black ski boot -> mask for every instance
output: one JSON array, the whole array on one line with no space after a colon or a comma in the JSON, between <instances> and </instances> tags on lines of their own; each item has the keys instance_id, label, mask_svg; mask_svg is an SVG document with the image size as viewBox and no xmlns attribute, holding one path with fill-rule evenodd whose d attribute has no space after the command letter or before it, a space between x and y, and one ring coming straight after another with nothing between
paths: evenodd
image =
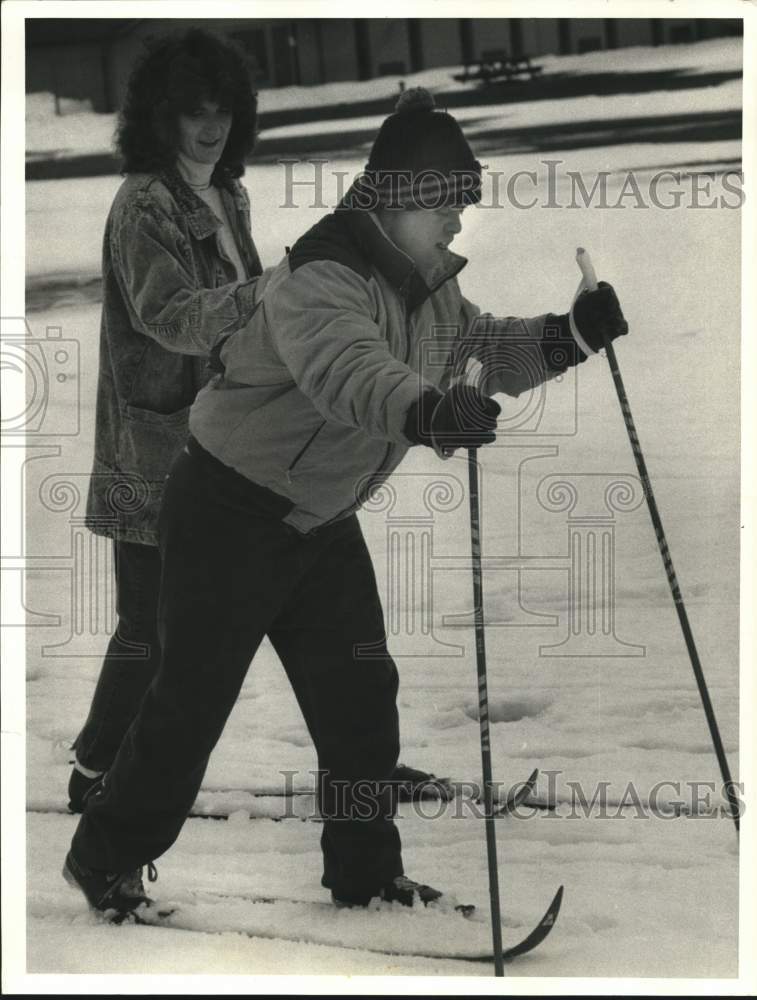
<instances>
[{"instance_id":1,"label":"black ski boot","mask_svg":"<svg viewBox=\"0 0 757 1000\"><path fill-rule=\"evenodd\" d=\"M390 781L395 790L398 801L407 802L428 799L451 801L454 797L455 793L450 782L449 778L438 778L433 774L398 763L393 772Z\"/></svg>"},{"instance_id":2,"label":"black ski boot","mask_svg":"<svg viewBox=\"0 0 757 1000\"><path fill-rule=\"evenodd\" d=\"M112 923L121 923L131 915L138 921L138 917L135 912L141 905L151 906L154 902L146 893L142 879L142 868L120 873L89 869L78 863L69 850L61 873L69 885L83 893L92 909L108 916ZM157 870L151 861L147 866L149 882L154 882L157 878Z\"/></svg>"},{"instance_id":3,"label":"black ski boot","mask_svg":"<svg viewBox=\"0 0 757 1000\"><path fill-rule=\"evenodd\" d=\"M443 893L429 886L416 882L403 875L396 877L372 896L358 895L349 898L337 897L332 890L332 899L337 908L366 907L374 897L391 903L395 901L410 908L420 902L425 906L442 898Z\"/></svg>"}]
</instances>

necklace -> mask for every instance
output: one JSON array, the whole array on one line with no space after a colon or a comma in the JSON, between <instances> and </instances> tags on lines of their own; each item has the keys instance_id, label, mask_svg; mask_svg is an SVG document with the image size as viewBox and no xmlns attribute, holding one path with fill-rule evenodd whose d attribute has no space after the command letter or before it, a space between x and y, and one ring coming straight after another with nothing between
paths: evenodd
<instances>
[{"instance_id":1,"label":"necklace","mask_svg":"<svg viewBox=\"0 0 757 1000\"><path fill-rule=\"evenodd\" d=\"M199 192L208 190L211 186L211 182L213 171L213 165L197 164L193 162L179 151L176 164L178 171L185 182L193 191Z\"/></svg>"}]
</instances>

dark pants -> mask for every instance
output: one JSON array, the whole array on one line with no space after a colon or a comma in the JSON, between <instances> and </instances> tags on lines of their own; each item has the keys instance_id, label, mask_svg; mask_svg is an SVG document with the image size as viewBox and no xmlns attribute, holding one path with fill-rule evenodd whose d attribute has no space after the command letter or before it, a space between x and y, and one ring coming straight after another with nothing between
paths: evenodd
<instances>
[{"instance_id":1,"label":"dark pants","mask_svg":"<svg viewBox=\"0 0 757 1000\"><path fill-rule=\"evenodd\" d=\"M78 760L85 768L96 771L105 771L111 766L123 738L136 714L142 699L157 671L160 661L160 649L158 633L158 602L161 568L160 554L157 547L126 542L114 542L116 589L117 628L109 643L86 722L74 744Z\"/></svg>"},{"instance_id":2,"label":"dark pants","mask_svg":"<svg viewBox=\"0 0 757 1000\"><path fill-rule=\"evenodd\" d=\"M352 516L305 537L281 522L289 502L252 484L203 453L181 456L172 470L162 507L160 532L163 567L159 607L160 666L119 749L101 793L91 798L74 837L73 850L81 864L121 872L157 858L174 843L198 792L212 750L236 701L251 659L264 635L268 634L303 706L318 755L320 806L323 815L324 883L345 899L362 899L402 871L399 835L392 818L394 798L386 785L398 756L397 671L385 647L384 622L371 562L357 519ZM372 647L370 658L355 654L361 645Z\"/></svg>"}]
</instances>

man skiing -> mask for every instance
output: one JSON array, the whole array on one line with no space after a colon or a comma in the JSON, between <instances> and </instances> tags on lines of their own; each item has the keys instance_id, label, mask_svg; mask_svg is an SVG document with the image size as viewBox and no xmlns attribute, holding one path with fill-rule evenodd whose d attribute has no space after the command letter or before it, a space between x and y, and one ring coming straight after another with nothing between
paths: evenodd
<instances>
[{"instance_id":1,"label":"man skiing","mask_svg":"<svg viewBox=\"0 0 757 1000\"><path fill-rule=\"evenodd\" d=\"M398 753L397 672L389 653L374 572L355 512L415 444L431 447L442 456L458 446L479 447L494 441L499 406L488 393L518 394L594 354L604 340L628 333L617 299L609 284L578 297L570 314L501 319L482 314L460 292L456 277L467 261L449 250L466 206L480 199L481 169L453 116L435 109L430 93L408 90L379 130L365 173L339 206L302 237L283 261L257 281L255 314L217 352L222 372L202 391L191 409L189 443L171 470L161 513L160 668L103 784L89 798L65 862L64 875L98 910L123 916L148 902L141 873L177 839L258 644L268 635L288 674L317 750L325 886L339 906L364 906L374 897L410 904L438 900L442 892L405 877L390 785ZM479 388L452 382L470 357L484 366ZM448 358L446 365L429 365L429 356Z\"/></svg>"}]
</instances>

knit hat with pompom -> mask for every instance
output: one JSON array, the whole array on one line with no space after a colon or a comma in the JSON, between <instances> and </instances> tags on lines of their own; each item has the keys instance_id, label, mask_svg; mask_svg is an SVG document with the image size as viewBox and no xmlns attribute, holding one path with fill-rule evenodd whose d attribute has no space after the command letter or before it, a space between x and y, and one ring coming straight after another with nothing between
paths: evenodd
<instances>
[{"instance_id":1,"label":"knit hat with pompom","mask_svg":"<svg viewBox=\"0 0 757 1000\"><path fill-rule=\"evenodd\" d=\"M420 87L403 91L394 111L383 123L375 140L360 185L381 207L436 208L447 204L464 205L480 201L481 165L475 158L457 121L449 114L436 108L433 96L428 90Z\"/></svg>"}]
</instances>

